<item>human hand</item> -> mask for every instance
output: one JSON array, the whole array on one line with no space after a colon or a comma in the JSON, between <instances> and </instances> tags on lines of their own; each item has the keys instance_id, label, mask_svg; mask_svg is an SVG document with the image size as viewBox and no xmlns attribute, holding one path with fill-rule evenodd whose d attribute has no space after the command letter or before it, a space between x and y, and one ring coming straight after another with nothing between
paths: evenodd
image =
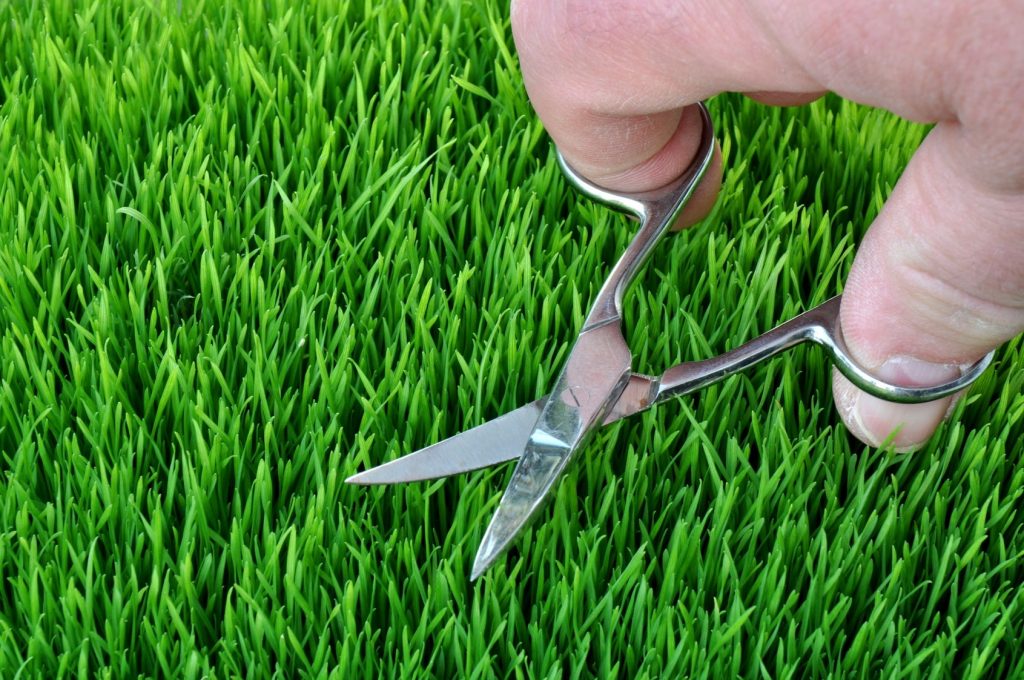
<instances>
[{"instance_id":1,"label":"human hand","mask_svg":"<svg viewBox=\"0 0 1024 680\"><path fill-rule=\"evenodd\" d=\"M936 123L862 241L844 291L840 323L854 359L874 374L896 384L928 385L958 376L960 369L1024 330L1024 38L1024 4L1006 0L979 4L960 0L865 1L675 0L513 0L512 25L528 95L549 133L572 166L597 184L621 191L651 190L667 184L689 165L700 139L694 103L724 91L739 91L765 103L790 105L809 102L827 90L863 104L885 108L910 120ZM907 450L927 440L946 415L952 399L914 405L892 405L861 392L835 372L834 400L849 431L866 443L876 446L898 429L891 442ZM720 184L720 162L694 196L682 219L690 224L708 213Z\"/></svg>"}]
</instances>

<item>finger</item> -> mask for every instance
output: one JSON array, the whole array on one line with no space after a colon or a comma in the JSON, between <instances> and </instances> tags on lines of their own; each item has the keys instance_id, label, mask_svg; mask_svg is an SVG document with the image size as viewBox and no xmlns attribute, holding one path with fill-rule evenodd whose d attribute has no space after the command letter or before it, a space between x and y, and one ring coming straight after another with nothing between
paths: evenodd
<instances>
[{"instance_id":1,"label":"finger","mask_svg":"<svg viewBox=\"0 0 1024 680\"><path fill-rule=\"evenodd\" d=\"M786 102L817 97L825 88L807 74L770 39L765 39L760 20L730 3L704 4L659 0L629 0L619 3L550 2L546 0L517 0L512 7L512 25L527 91L547 130L567 160L592 181L615 190L640 191L658 188L678 177L690 162L698 144L699 125L682 124L684 107L723 90L766 91L763 97L782 100L768 91L785 92ZM726 24L734 29L723 34L715 28ZM696 25L708 25L707 30L695 30Z\"/></svg>"},{"instance_id":2,"label":"finger","mask_svg":"<svg viewBox=\"0 0 1024 680\"><path fill-rule=\"evenodd\" d=\"M696 224L705 218L714 206L721 186L723 171L721 149L716 141L711 163L702 179L695 189L693 194L682 210L672 228L676 231L688 228Z\"/></svg>"},{"instance_id":3,"label":"finger","mask_svg":"<svg viewBox=\"0 0 1024 680\"><path fill-rule=\"evenodd\" d=\"M657 180L662 177L668 177L668 181L675 179L682 172L675 169L676 164L682 162L686 168L693 162L700 141L699 132L702 128L701 115L697 106L691 106L680 112L675 130L661 148L653 153L646 161L623 172L602 173L601 169L590 169L591 175L599 185L623 191L641 191L659 187ZM713 208L722 180L722 162L720 145L715 141L712 159L701 181L684 207L672 228L677 231L693 225L702 220ZM587 175L587 169L577 169Z\"/></svg>"},{"instance_id":4,"label":"finger","mask_svg":"<svg viewBox=\"0 0 1024 680\"><path fill-rule=\"evenodd\" d=\"M977 11L965 2L919 0L899 3L877 0L850 3L828 0L767 1L633 0L602 2L591 0L515 0L512 5L512 27L526 89L548 132L570 162L586 176L613 189L636 190L659 188L679 175L692 157L696 131L677 136L682 108L724 91L750 92L757 98L773 99L786 92L780 103L791 103L830 90L855 101L884 107L908 119L934 122L957 119L956 105L974 85L1005 73L1019 73L1021 11Z\"/></svg>"},{"instance_id":5,"label":"finger","mask_svg":"<svg viewBox=\"0 0 1024 680\"><path fill-rule=\"evenodd\" d=\"M851 353L860 364L883 379L908 386L925 386L950 380L985 353L1020 333L1024 326L1024 229L1019 216L1024 213L1024 198L1017 190L1007 190L1002 176L997 187L975 175L970 139L961 125L948 123L937 125L920 148L861 245L844 291L841 319L843 333ZM855 435L873 446L888 440L898 449L912 449L926 440L943 420L951 404L950 398L918 405L896 405L866 395L837 374L834 385L835 401L844 420Z\"/></svg>"},{"instance_id":6,"label":"finger","mask_svg":"<svg viewBox=\"0 0 1024 680\"><path fill-rule=\"evenodd\" d=\"M656 189L666 185L677 178L693 160L701 141L700 134L702 127L699 110L694 105L683 109L626 119L595 114L585 114L591 134L586 136L568 135L556 141L562 153L578 171L600 186L626 192L639 192ZM593 140L608 134L614 134L622 138L619 146Z\"/></svg>"}]
</instances>

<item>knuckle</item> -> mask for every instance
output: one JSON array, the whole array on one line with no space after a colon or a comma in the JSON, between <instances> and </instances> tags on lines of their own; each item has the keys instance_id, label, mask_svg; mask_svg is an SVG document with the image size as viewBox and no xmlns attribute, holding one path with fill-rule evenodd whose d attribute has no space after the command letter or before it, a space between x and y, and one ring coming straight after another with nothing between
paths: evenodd
<instances>
[{"instance_id":1,"label":"knuckle","mask_svg":"<svg viewBox=\"0 0 1024 680\"><path fill-rule=\"evenodd\" d=\"M1024 307L991 293L1005 287L988 280L984 286L963 276L951 276L928 267L906 265L896 273L905 292L919 310L928 312L930 327L945 335L950 342L971 346L986 346L997 343L1016 335L1024 318Z\"/></svg>"},{"instance_id":2,"label":"knuckle","mask_svg":"<svg viewBox=\"0 0 1024 680\"><path fill-rule=\"evenodd\" d=\"M1024 299L1021 294L1024 284L1024 275L1014 263L1018 261L1012 252L1013 247L1002 242L999 228L982 229L973 243L966 243L958 239L951 241L936 237L917 239L916 247L893 250L888 263L888 286L899 294L908 319L918 327L920 334L931 334L946 347L985 348L998 344L1016 335L1024 324Z\"/></svg>"}]
</instances>

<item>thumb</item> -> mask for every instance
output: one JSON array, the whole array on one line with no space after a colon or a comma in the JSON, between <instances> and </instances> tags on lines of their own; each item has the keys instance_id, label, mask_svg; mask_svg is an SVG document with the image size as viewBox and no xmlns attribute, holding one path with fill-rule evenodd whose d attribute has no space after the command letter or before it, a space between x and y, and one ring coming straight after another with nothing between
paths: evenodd
<instances>
[{"instance_id":1,"label":"thumb","mask_svg":"<svg viewBox=\"0 0 1024 680\"><path fill-rule=\"evenodd\" d=\"M1019 183L1006 181L1005 175L989 183L992 166L983 164L965 129L957 123L940 123L922 144L862 243L845 288L841 312L842 331L852 356L865 368L884 380L908 386L926 386L957 377L962 369L1024 329L1024 228L1020 218L1024 205ZM837 373L834 378L834 400L851 433L872 446L888 440L896 449L909 450L923 443L943 420L952 403L951 397L926 404L896 405L862 393Z\"/></svg>"}]
</instances>

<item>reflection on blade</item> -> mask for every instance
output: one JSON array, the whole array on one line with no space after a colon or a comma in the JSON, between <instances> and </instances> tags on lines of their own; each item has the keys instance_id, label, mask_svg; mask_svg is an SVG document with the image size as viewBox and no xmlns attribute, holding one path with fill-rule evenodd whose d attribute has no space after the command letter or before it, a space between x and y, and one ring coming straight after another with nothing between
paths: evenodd
<instances>
[{"instance_id":1,"label":"reflection on blade","mask_svg":"<svg viewBox=\"0 0 1024 680\"><path fill-rule=\"evenodd\" d=\"M518 459L522 454L547 397L544 397L472 429L397 459L349 477L346 483L363 485L388 484L430 480L467 472ZM605 426L650 407L650 397L655 379L633 374L626 389L604 421Z\"/></svg>"},{"instance_id":2,"label":"reflection on blade","mask_svg":"<svg viewBox=\"0 0 1024 680\"><path fill-rule=\"evenodd\" d=\"M571 458L572 450L562 442L553 442L549 445L541 444L535 438L519 461L515 472L485 533L475 558L470 579L475 580L500 556L507 550L541 505Z\"/></svg>"},{"instance_id":3,"label":"reflection on blade","mask_svg":"<svg viewBox=\"0 0 1024 680\"><path fill-rule=\"evenodd\" d=\"M600 426L629 383L631 357L618 324L604 323L584 329L580 334L563 370L532 431L503 496L484 535L473 565L471 580L475 579L501 556L536 515L579 448L593 430Z\"/></svg>"},{"instance_id":4,"label":"reflection on blade","mask_svg":"<svg viewBox=\"0 0 1024 680\"><path fill-rule=\"evenodd\" d=\"M482 425L398 459L349 477L347 483L364 485L387 484L435 479L486 467L516 459L521 455L546 399L542 398Z\"/></svg>"}]
</instances>

